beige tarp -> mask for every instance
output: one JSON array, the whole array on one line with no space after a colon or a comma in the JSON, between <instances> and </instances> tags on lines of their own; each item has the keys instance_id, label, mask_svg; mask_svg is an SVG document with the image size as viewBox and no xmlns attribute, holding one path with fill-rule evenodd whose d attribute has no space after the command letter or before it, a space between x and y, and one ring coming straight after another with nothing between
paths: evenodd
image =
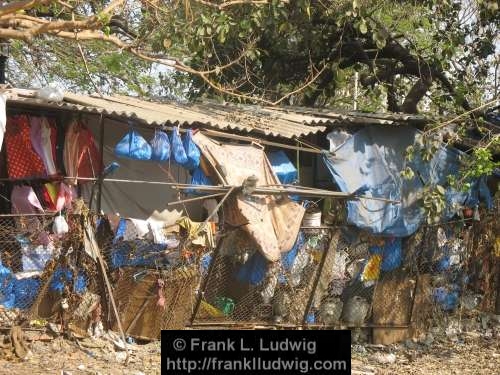
<instances>
[{"instance_id":1,"label":"beige tarp","mask_svg":"<svg viewBox=\"0 0 500 375\"><path fill-rule=\"evenodd\" d=\"M276 261L280 259L281 252L289 251L293 246L297 237L305 210L302 206L283 196L254 196L246 197L241 194L228 201L225 207L225 221L232 226L240 227L249 233L255 240L262 254L270 261ZM278 179L272 170L269 162L263 150L255 145L246 145L222 143L214 140L200 133L196 133L193 138L195 142L214 170L225 171L225 183L229 185L240 186L246 178L253 175L259 179L257 185L275 185L280 183Z\"/></svg>"}]
</instances>

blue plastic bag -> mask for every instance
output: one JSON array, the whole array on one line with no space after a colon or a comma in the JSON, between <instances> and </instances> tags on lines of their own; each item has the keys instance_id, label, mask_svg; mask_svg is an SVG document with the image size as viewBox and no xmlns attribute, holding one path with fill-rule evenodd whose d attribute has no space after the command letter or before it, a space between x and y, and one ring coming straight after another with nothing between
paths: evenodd
<instances>
[{"instance_id":1,"label":"blue plastic bag","mask_svg":"<svg viewBox=\"0 0 500 375\"><path fill-rule=\"evenodd\" d=\"M195 185L212 186L214 185L211 179L207 176L205 174L201 168L197 167L190 173L192 173L191 180L191 185ZM187 194L202 195L209 194L207 193L202 193L193 188L194 189L187 189L186 192Z\"/></svg>"},{"instance_id":2,"label":"blue plastic bag","mask_svg":"<svg viewBox=\"0 0 500 375\"><path fill-rule=\"evenodd\" d=\"M12 272L9 268L3 266L0 261L0 305L3 305L5 308L10 309L14 307L15 301L15 296L13 292L13 288L15 280L14 276Z\"/></svg>"},{"instance_id":3,"label":"blue plastic bag","mask_svg":"<svg viewBox=\"0 0 500 375\"><path fill-rule=\"evenodd\" d=\"M298 172L284 151L277 151L266 154L271 165L273 171L276 175L282 184L293 184L297 182L298 178Z\"/></svg>"},{"instance_id":4,"label":"blue plastic bag","mask_svg":"<svg viewBox=\"0 0 500 375\"><path fill-rule=\"evenodd\" d=\"M15 296L15 303L14 305L16 308L25 309L30 307L34 301L38 294L39 289L41 285L41 281L38 277L29 278L21 279L15 281L13 289L13 293Z\"/></svg>"},{"instance_id":5,"label":"blue plastic bag","mask_svg":"<svg viewBox=\"0 0 500 375\"><path fill-rule=\"evenodd\" d=\"M66 268L57 267L53 274L52 280L50 284L50 290L62 293L67 282L71 282L73 275L72 271Z\"/></svg>"},{"instance_id":6,"label":"blue plastic bag","mask_svg":"<svg viewBox=\"0 0 500 375\"><path fill-rule=\"evenodd\" d=\"M171 151L170 142L167 133L163 131L155 131L154 136L150 143L152 149L151 160L160 161L160 162L169 160Z\"/></svg>"},{"instance_id":7,"label":"blue plastic bag","mask_svg":"<svg viewBox=\"0 0 500 375\"><path fill-rule=\"evenodd\" d=\"M433 290L433 295L435 302L439 304L444 311L452 311L457 307L459 299L459 295L458 290L453 288L439 287Z\"/></svg>"},{"instance_id":8,"label":"blue plastic bag","mask_svg":"<svg viewBox=\"0 0 500 375\"><path fill-rule=\"evenodd\" d=\"M82 271L79 271L74 286L74 291L79 294L83 294L86 290L87 286L87 278L86 274Z\"/></svg>"},{"instance_id":9,"label":"blue plastic bag","mask_svg":"<svg viewBox=\"0 0 500 375\"><path fill-rule=\"evenodd\" d=\"M115 147L115 156L139 160L150 160L152 155L152 149L149 143L138 133L134 130L131 130L123 137Z\"/></svg>"},{"instance_id":10,"label":"blue plastic bag","mask_svg":"<svg viewBox=\"0 0 500 375\"><path fill-rule=\"evenodd\" d=\"M166 246L161 244L153 244L146 240L137 239L137 240L121 242L114 246L111 253L111 262L112 268L118 268L127 266L144 267L154 267L158 264L156 262L161 256L161 255L166 248Z\"/></svg>"},{"instance_id":11,"label":"blue plastic bag","mask_svg":"<svg viewBox=\"0 0 500 375\"><path fill-rule=\"evenodd\" d=\"M172 151L174 158L175 161L182 166L184 166L188 161L188 157L184 148L184 146L179 133L179 127L175 127L172 133Z\"/></svg>"},{"instance_id":12,"label":"blue plastic bag","mask_svg":"<svg viewBox=\"0 0 500 375\"><path fill-rule=\"evenodd\" d=\"M236 275L237 280L243 283L250 283L250 285L257 285L261 283L264 279L268 268L268 260L259 252L257 251L241 266Z\"/></svg>"},{"instance_id":13,"label":"blue plastic bag","mask_svg":"<svg viewBox=\"0 0 500 375\"><path fill-rule=\"evenodd\" d=\"M402 262L402 242L401 238L388 239L384 247L383 258L381 265L381 270L386 272L394 270L400 267Z\"/></svg>"},{"instance_id":14,"label":"blue plastic bag","mask_svg":"<svg viewBox=\"0 0 500 375\"><path fill-rule=\"evenodd\" d=\"M187 170L192 170L198 167L200 163L201 154L199 149L192 139L192 131L190 128L186 133L183 140L184 149L187 157L187 162L183 165Z\"/></svg>"}]
</instances>

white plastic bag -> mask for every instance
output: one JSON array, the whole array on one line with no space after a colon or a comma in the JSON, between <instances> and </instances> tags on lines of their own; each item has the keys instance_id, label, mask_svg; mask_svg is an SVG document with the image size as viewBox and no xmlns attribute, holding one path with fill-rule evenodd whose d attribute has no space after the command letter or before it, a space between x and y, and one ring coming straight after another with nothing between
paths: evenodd
<instances>
[{"instance_id":1,"label":"white plastic bag","mask_svg":"<svg viewBox=\"0 0 500 375\"><path fill-rule=\"evenodd\" d=\"M37 94L39 98L47 101L54 102L59 102L63 101L64 97L64 92L61 88L56 86L56 85L51 83L49 86L39 89Z\"/></svg>"},{"instance_id":2,"label":"white plastic bag","mask_svg":"<svg viewBox=\"0 0 500 375\"><path fill-rule=\"evenodd\" d=\"M54 234L59 235L59 236L64 234L68 232L69 230L68 224L65 219L62 215L55 217L52 229Z\"/></svg>"}]
</instances>

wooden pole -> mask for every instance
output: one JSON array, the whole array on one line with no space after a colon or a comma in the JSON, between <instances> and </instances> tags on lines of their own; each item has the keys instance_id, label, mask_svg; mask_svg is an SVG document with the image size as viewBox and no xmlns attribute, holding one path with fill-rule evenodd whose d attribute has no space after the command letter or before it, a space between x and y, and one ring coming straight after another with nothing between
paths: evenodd
<instances>
[{"instance_id":1,"label":"wooden pole","mask_svg":"<svg viewBox=\"0 0 500 375\"><path fill-rule=\"evenodd\" d=\"M320 154L323 152L321 150L312 148L300 147L269 141L251 137L225 133L213 130L203 129L200 133L210 135L216 137L228 139L239 140L249 142L254 142L259 144L271 146L288 149L318 154Z\"/></svg>"},{"instance_id":2,"label":"wooden pole","mask_svg":"<svg viewBox=\"0 0 500 375\"><path fill-rule=\"evenodd\" d=\"M105 283L106 287L117 323L123 342L126 353L126 363L128 363L129 355L129 351L127 347L126 337L123 328L113 294L113 291L107 275L106 268L99 246L93 241L89 240L89 242L93 248L93 252L98 260ZM85 223L85 231L93 230L88 222L88 218L86 218L87 223ZM88 235L86 232L85 234L87 237Z\"/></svg>"},{"instance_id":3,"label":"wooden pole","mask_svg":"<svg viewBox=\"0 0 500 375\"><path fill-rule=\"evenodd\" d=\"M217 257L219 253L220 246L214 250L213 258L210 263L207 275L203 281L203 283L200 287L198 294L197 300L192 314L190 324L192 325L193 323L199 308L203 294L205 289L208 284L209 279L214 267ZM235 187L231 187L230 189L211 213L200 226L197 232L199 232L213 216L217 213L219 208L221 207L224 202L231 194L234 191Z\"/></svg>"},{"instance_id":4,"label":"wooden pole","mask_svg":"<svg viewBox=\"0 0 500 375\"><path fill-rule=\"evenodd\" d=\"M100 153L100 164L101 168L104 168L104 116L101 114L99 123L100 127L100 138L99 143ZM102 172L100 174L101 176L98 180L98 186L97 209L97 213L101 213L102 196L103 180L102 176Z\"/></svg>"},{"instance_id":5,"label":"wooden pole","mask_svg":"<svg viewBox=\"0 0 500 375\"><path fill-rule=\"evenodd\" d=\"M223 191L223 193L219 193L201 196L199 197L192 198L181 200L176 201L167 203L167 206L171 206L176 205L187 203L201 200L213 198L226 195L225 194Z\"/></svg>"}]
</instances>

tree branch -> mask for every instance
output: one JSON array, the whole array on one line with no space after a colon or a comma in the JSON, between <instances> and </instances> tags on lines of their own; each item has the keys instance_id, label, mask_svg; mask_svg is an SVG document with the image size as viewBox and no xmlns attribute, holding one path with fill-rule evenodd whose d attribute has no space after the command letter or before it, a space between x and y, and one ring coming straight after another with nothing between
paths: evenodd
<instances>
[{"instance_id":1,"label":"tree branch","mask_svg":"<svg viewBox=\"0 0 500 375\"><path fill-rule=\"evenodd\" d=\"M53 0L26 0L24 1L20 1L7 3L1 6L0 7L0 16L9 14L14 13L20 10L27 10L40 5L45 5L49 3L54 2Z\"/></svg>"},{"instance_id":2,"label":"tree branch","mask_svg":"<svg viewBox=\"0 0 500 375\"><path fill-rule=\"evenodd\" d=\"M432 79L428 77L421 77L417 81L412 87L408 93L401 107L401 111L405 113L410 113L412 114L417 113L417 106L420 101L425 95L432 83Z\"/></svg>"},{"instance_id":3,"label":"tree branch","mask_svg":"<svg viewBox=\"0 0 500 375\"><path fill-rule=\"evenodd\" d=\"M216 3L211 1L205 0L194 0L197 2L206 6L207 6L221 10L236 5L262 5L269 4L272 2L269 0L240 0L224 1L221 3ZM288 3L288 0L282 0L283 3Z\"/></svg>"}]
</instances>

